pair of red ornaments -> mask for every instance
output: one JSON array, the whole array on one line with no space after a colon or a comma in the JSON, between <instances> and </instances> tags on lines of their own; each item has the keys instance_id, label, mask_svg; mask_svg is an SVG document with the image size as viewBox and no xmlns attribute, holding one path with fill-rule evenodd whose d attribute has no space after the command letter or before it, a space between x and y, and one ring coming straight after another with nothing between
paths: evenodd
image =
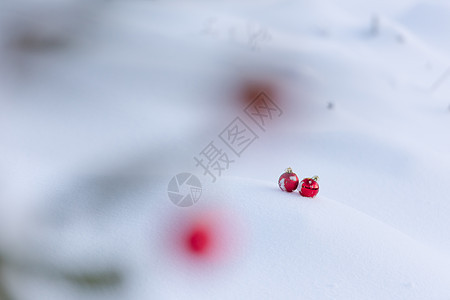
<instances>
[{"instance_id":1,"label":"pair of red ornaments","mask_svg":"<svg viewBox=\"0 0 450 300\"><path fill-rule=\"evenodd\" d=\"M285 173L281 175L278 182L280 189L287 192L291 192L297 189L299 185L299 180L296 174L292 170L291 168L287 168ZM318 194L319 190L319 186L317 182L319 180L318 176L314 176L311 178L304 178L300 183L300 187L299 192L301 196L314 198Z\"/></svg>"}]
</instances>

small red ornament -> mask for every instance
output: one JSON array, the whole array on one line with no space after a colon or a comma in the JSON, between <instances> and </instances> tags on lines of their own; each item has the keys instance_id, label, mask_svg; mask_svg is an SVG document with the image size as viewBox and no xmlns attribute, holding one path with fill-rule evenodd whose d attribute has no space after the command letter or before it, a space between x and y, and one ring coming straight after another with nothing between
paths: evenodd
<instances>
[{"instance_id":1,"label":"small red ornament","mask_svg":"<svg viewBox=\"0 0 450 300\"><path fill-rule=\"evenodd\" d=\"M194 255L203 255L208 254L212 245L212 234L207 226L203 226L197 225L189 231L186 240L186 245L189 252Z\"/></svg>"},{"instance_id":2,"label":"small red ornament","mask_svg":"<svg viewBox=\"0 0 450 300\"><path fill-rule=\"evenodd\" d=\"M315 176L311 178L306 178L302 180L300 184L300 188L299 192L301 196L314 198L318 194L319 190L319 184L316 182L320 179L319 178L318 176Z\"/></svg>"},{"instance_id":3,"label":"small red ornament","mask_svg":"<svg viewBox=\"0 0 450 300\"><path fill-rule=\"evenodd\" d=\"M299 179L295 173L294 174L291 168L287 168L285 173L283 173L280 177L278 182L280 189L287 192L291 192L297 189L299 183Z\"/></svg>"}]
</instances>

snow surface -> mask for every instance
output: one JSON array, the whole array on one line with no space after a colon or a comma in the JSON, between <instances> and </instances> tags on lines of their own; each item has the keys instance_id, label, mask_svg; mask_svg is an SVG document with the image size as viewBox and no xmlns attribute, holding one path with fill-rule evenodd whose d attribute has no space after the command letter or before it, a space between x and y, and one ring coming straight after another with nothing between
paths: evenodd
<instances>
[{"instance_id":1,"label":"snow surface","mask_svg":"<svg viewBox=\"0 0 450 300\"><path fill-rule=\"evenodd\" d=\"M450 5L444 1L407 0L395 1L316 0L212 1L95 1L7 0L0 5L0 298L26 299L450 299L450 141L448 131L450 120ZM261 130L245 116L242 92L252 81L260 82L284 113ZM200 202L189 208L178 208L168 199L167 184L175 174L192 171L204 184ZM259 136L239 157L228 151L217 135L239 115ZM214 184L193 159L213 140L234 160ZM281 191L276 180L288 166L301 178L321 176L319 195L314 200ZM207 253L195 253L183 242L189 229L198 225L207 231L213 242Z\"/></svg>"}]
</instances>

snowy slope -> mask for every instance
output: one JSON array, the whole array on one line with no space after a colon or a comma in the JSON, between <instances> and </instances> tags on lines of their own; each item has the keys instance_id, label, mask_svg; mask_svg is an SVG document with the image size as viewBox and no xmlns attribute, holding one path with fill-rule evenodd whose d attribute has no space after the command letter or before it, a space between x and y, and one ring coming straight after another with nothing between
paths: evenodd
<instances>
[{"instance_id":1,"label":"snowy slope","mask_svg":"<svg viewBox=\"0 0 450 300\"><path fill-rule=\"evenodd\" d=\"M450 142L448 137L450 97L449 53L447 30L450 7L442 1L380 1L363 4L353 0L213 2L195 1L136 1L86 2L42 0L38 3L6 1L0 5L0 108L0 297L18 299L448 299L450 295L450 209L449 194ZM252 127L259 137L240 157L230 154L235 161L214 184L192 160L238 115L253 126L243 111L249 100L245 91L264 88L284 113L264 130ZM190 208L178 208L167 197L167 183L179 172L192 172L199 177L204 188L199 202ZM320 193L315 199L302 198L298 193L283 193L277 186L278 176L290 165L301 178L320 175ZM184 243L191 230L202 229L214 245L198 254Z\"/></svg>"}]
</instances>

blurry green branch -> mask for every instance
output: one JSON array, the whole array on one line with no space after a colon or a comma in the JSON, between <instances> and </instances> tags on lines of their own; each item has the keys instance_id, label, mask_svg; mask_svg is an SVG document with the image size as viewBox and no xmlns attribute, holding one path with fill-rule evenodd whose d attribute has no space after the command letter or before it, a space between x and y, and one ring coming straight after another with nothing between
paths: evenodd
<instances>
[{"instance_id":1,"label":"blurry green branch","mask_svg":"<svg viewBox=\"0 0 450 300\"><path fill-rule=\"evenodd\" d=\"M2 274L4 263L2 256L0 256L0 300L12 300L12 299L8 294L4 285L4 283L2 279Z\"/></svg>"},{"instance_id":2,"label":"blurry green branch","mask_svg":"<svg viewBox=\"0 0 450 300\"><path fill-rule=\"evenodd\" d=\"M82 271L78 272L74 271L66 271L58 270L52 267L40 266L33 266L13 263L5 260L4 257L0 256L0 300L14 300L9 294L2 278L5 265L8 264L8 267L16 268L18 271L40 277L45 277L56 282L62 280L68 282L76 287L84 290L88 289L88 290L108 288L110 289L119 287L123 281L123 274L118 270L113 268L109 269L94 271Z\"/></svg>"},{"instance_id":3,"label":"blurry green branch","mask_svg":"<svg viewBox=\"0 0 450 300\"><path fill-rule=\"evenodd\" d=\"M63 274L63 278L73 284L83 288L89 288L91 289L96 288L100 288L109 287L110 288L119 286L122 283L123 279L120 273L111 269L110 271L95 272L89 273L67 273Z\"/></svg>"}]
</instances>

